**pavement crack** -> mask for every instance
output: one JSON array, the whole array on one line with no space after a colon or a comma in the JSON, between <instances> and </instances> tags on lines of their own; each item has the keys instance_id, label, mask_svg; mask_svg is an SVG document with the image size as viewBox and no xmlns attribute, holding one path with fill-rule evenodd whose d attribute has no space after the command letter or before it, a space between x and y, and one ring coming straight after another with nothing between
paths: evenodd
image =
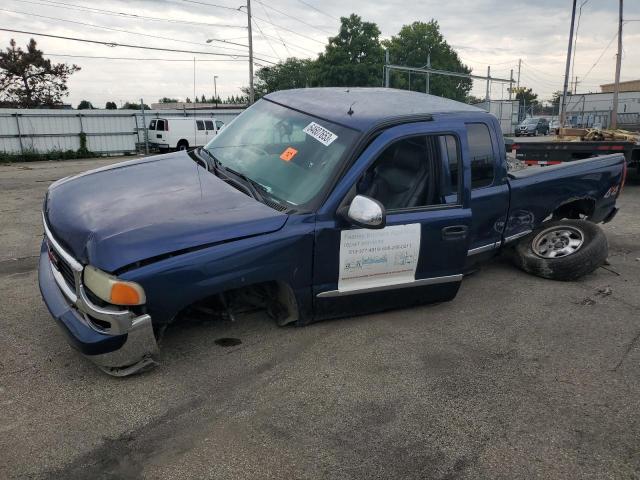
<instances>
[{"instance_id":1,"label":"pavement crack","mask_svg":"<svg viewBox=\"0 0 640 480\"><path fill-rule=\"evenodd\" d=\"M617 371L619 367L621 367L627 357L633 348L636 346L640 339L640 331L638 331L638 332L627 346L626 350L625 351L620 359L616 365L612 370L613 371Z\"/></svg>"}]
</instances>

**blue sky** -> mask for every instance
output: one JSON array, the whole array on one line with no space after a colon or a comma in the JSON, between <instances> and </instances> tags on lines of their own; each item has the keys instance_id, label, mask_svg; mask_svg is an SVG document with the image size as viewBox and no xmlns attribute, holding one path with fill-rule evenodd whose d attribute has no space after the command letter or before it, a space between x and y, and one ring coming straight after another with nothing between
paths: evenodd
<instances>
[{"instance_id":1,"label":"blue sky","mask_svg":"<svg viewBox=\"0 0 640 480\"><path fill-rule=\"evenodd\" d=\"M521 84L532 87L543 99L562 87L571 7L571 0L448 0L341 1L337 0L251 0L255 18L254 41L258 65L292 56L311 58L322 50L327 38L338 30L339 18L353 12L379 25L384 39L393 35L405 24L418 20L437 19L446 40L455 47L465 63L482 75L490 64L493 76L508 76L510 68L517 69L518 58L522 59ZM236 9L243 3L230 0L104 0L99 2L82 0L1 0L0 5L0 27L129 44L222 53L230 55L246 55L246 15ZM183 98L194 96L194 54L160 52L96 45L35 36L45 54L136 58L146 60L126 60L51 56L56 61L74 62L83 68L71 80L69 101L75 105L85 97L99 107L109 100L118 102L143 98L148 104L163 96ZM590 0L582 7L574 72L579 77L578 92L598 91L599 84L613 81L615 61L618 0ZM218 94L239 94L239 88L247 84L248 66L242 58L196 55L195 88L197 94L213 94L213 76L217 75ZM624 24L623 81L640 77L640 21ZM626 0L625 19L640 20L640 1ZM1 32L0 39L5 46L12 37L24 45L30 35ZM498 83L492 87L492 98L507 98L506 90ZM483 96L485 88L484 82L475 82L472 94ZM130 15L141 15L164 20L141 19ZM210 38L221 39L227 42L205 42ZM109 15L91 9L110 10Z\"/></svg>"}]
</instances>

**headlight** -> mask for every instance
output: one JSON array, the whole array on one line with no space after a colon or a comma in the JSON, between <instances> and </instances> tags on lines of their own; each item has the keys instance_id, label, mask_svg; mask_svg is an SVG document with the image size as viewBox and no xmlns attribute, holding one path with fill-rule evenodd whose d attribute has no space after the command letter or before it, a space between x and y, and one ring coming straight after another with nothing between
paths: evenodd
<instances>
[{"instance_id":1,"label":"headlight","mask_svg":"<svg viewBox=\"0 0 640 480\"><path fill-rule=\"evenodd\" d=\"M84 285L91 290L91 292L104 301L116 305L141 305L145 303L146 299L144 291L142 287L136 283L120 280L116 277L108 274L92 266L87 266L84 270Z\"/></svg>"}]
</instances>

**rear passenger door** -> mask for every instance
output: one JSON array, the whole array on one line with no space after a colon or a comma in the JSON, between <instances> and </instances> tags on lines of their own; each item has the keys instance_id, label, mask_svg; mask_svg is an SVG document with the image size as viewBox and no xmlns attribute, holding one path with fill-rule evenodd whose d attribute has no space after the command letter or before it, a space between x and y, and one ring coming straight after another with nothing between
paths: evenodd
<instances>
[{"instance_id":1,"label":"rear passenger door","mask_svg":"<svg viewBox=\"0 0 640 480\"><path fill-rule=\"evenodd\" d=\"M465 123L471 175L471 207L473 215L470 244L468 254L470 263L491 255L499 247L508 209L509 199L509 190L504 166L505 162L505 150L503 138L498 138L495 134L497 126L482 122Z\"/></svg>"}]
</instances>

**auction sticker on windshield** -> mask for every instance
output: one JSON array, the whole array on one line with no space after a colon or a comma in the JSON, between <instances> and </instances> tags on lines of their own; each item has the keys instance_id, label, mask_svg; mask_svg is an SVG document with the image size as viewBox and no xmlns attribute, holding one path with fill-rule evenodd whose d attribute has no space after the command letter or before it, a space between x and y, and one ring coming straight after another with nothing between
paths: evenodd
<instances>
[{"instance_id":1,"label":"auction sticker on windshield","mask_svg":"<svg viewBox=\"0 0 640 480\"><path fill-rule=\"evenodd\" d=\"M338 291L351 291L414 282L419 257L421 230L421 225L417 223L404 225L389 226L379 230L364 229L342 230L341 235L339 268Z\"/></svg>"},{"instance_id":2,"label":"auction sticker on windshield","mask_svg":"<svg viewBox=\"0 0 640 480\"><path fill-rule=\"evenodd\" d=\"M323 145L328 146L339 137L329 130L314 122L310 122L303 130L303 132L317 140L323 144Z\"/></svg>"}]
</instances>

